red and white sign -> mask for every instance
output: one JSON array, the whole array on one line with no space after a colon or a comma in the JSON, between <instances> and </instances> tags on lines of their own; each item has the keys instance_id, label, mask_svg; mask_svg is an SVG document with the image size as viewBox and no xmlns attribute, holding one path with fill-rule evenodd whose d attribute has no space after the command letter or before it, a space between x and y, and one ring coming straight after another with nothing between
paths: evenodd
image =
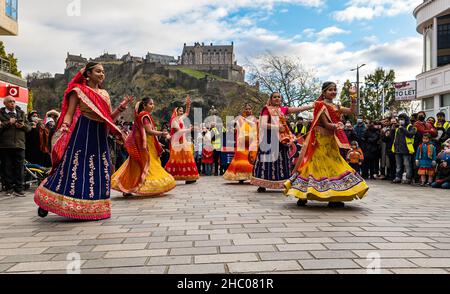
<instances>
[{"instance_id":1,"label":"red and white sign","mask_svg":"<svg viewBox=\"0 0 450 294\"><path fill-rule=\"evenodd\" d=\"M8 95L16 98L19 97L19 87L17 86L11 86L11 85L7 87L7 93Z\"/></svg>"},{"instance_id":2,"label":"red and white sign","mask_svg":"<svg viewBox=\"0 0 450 294\"><path fill-rule=\"evenodd\" d=\"M28 98L28 94L29 92L27 88L22 87L1 81L0 82L0 108L4 107L3 100L6 96L13 96L16 100L16 105L20 107L24 112L27 112Z\"/></svg>"},{"instance_id":3,"label":"red and white sign","mask_svg":"<svg viewBox=\"0 0 450 294\"><path fill-rule=\"evenodd\" d=\"M416 81L415 80L411 81L410 81L395 83L395 100L398 101L409 101L417 99L417 90Z\"/></svg>"}]
</instances>

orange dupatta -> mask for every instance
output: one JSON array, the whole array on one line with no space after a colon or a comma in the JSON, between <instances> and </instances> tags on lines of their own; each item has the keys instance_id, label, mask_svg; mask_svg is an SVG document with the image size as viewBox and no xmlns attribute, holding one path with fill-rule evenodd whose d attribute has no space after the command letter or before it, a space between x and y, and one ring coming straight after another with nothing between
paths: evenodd
<instances>
[{"instance_id":1,"label":"orange dupatta","mask_svg":"<svg viewBox=\"0 0 450 294\"><path fill-rule=\"evenodd\" d=\"M299 159L292 173L299 171L307 163L311 160L316 148L316 132L315 127L318 126L319 119L323 113L332 123L336 123L340 122L340 117L339 112L334 109L333 106L326 104L323 100L323 96L320 96L318 100L315 102L314 115L314 119L312 123L310 132L305 141L302 148ZM350 149L350 145L344 130L335 130L334 137L337 143L340 148Z\"/></svg>"},{"instance_id":2,"label":"orange dupatta","mask_svg":"<svg viewBox=\"0 0 450 294\"><path fill-rule=\"evenodd\" d=\"M156 126L150 113L143 111L138 114L135 112L135 120L133 126L132 132L128 137L125 143L125 146L129 154L129 158L124 168L122 173L117 176L117 181L121 191L128 193L132 193L138 190L144 182L147 175L150 164L150 157L147 143L147 137L144 126L144 119L148 118L153 128ZM157 136L152 136L153 142L159 157L163 150L156 137Z\"/></svg>"}]
</instances>

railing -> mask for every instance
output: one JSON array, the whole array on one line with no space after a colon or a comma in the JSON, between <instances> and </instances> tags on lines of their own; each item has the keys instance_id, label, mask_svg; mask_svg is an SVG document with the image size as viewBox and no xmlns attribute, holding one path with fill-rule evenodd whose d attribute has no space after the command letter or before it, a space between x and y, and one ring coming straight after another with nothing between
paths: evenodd
<instances>
[{"instance_id":1,"label":"railing","mask_svg":"<svg viewBox=\"0 0 450 294\"><path fill-rule=\"evenodd\" d=\"M10 73L11 71L10 62L7 60L3 58L0 58L0 71L2 71Z\"/></svg>"}]
</instances>

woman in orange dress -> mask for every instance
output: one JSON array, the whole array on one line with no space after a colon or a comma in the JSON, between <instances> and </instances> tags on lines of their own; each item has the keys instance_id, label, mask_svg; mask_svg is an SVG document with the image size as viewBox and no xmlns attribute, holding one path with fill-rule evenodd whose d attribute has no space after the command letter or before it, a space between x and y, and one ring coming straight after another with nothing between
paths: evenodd
<instances>
[{"instance_id":1,"label":"woman in orange dress","mask_svg":"<svg viewBox=\"0 0 450 294\"><path fill-rule=\"evenodd\" d=\"M186 99L186 114L182 106L174 109L170 122L171 130L171 145L170 158L165 168L177 181L186 181L186 184L191 184L196 182L199 178L199 174L194 157L193 152L192 143L187 140L186 134L191 132L191 129L185 127L184 119L187 119L190 111L190 105L191 103L189 95Z\"/></svg>"},{"instance_id":2,"label":"woman in orange dress","mask_svg":"<svg viewBox=\"0 0 450 294\"><path fill-rule=\"evenodd\" d=\"M156 126L151 114L154 108L154 101L150 98L145 98L136 105L135 121L132 132L128 137L125 145L129 155L128 159L112 177L112 188L119 191L123 192L125 196L133 195L142 196L159 196L175 188L176 184L175 179L165 171L161 164L160 157L163 151L162 147L156 136L162 136L167 137L169 133L157 131Z\"/></svg>"},{"instance_id":3,"label":"woman in orange dress","mask_svg":"<svg viewBox=\"0 0 450 294\"><path fill-rule=\"evenodd\" d=\"M241 183L251 179L254 165L249 162L249 157L250 151L257 151L258 125L257 119L253 115L253 111L252 106L248 103L246 103L242 116L239 116L236 122L236 145L234 158L229 167L224 175L224 179L227 181L238 181Z\"/></svg>"}]
</instances>

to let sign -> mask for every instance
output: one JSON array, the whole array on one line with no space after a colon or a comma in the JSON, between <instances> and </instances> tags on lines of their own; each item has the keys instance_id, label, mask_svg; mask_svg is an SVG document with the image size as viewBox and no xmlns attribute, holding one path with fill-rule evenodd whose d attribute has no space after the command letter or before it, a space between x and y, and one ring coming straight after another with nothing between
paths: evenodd
<instances>
[{"instance_id":1,"label":"to let sign","mask_svg":"<svg viewBox=\"0 0 450 294\"><path fill-rule=\"evenodd\" d=\"M400 101L408 101L417 99L416 83L415 79L414 81L409 81L397 83L395 83L395 100Z\"/></svg>"}]
</instances>

